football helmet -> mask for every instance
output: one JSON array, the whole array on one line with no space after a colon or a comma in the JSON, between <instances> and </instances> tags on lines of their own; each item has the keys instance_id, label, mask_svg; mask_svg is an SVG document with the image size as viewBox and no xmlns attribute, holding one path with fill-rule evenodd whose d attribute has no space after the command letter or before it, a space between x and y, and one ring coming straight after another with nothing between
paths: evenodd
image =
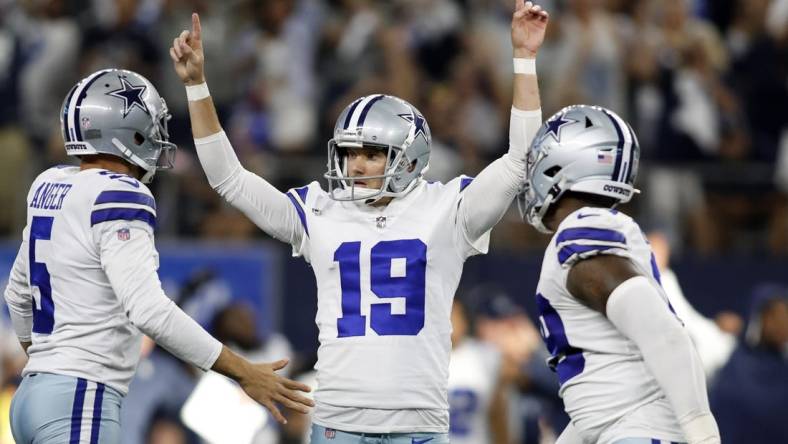
<instances>
[{"instance_id":1,"label":"football helmet","mask_svg":"<svg viewBox=\"0 0 788 444\"><path fill-rule=\"evenodd\" d=\"M95 72L78 82L66 96L61 109L61 127L67 155L78 156L102 153L116 156L142 168L145 172L140 181L148 184L158 169L172 169L177 146L169 141L167 122L171 117L166 104L155 88L146 78L132 71L117 69L106 69Z\"/></svg>"},{"instance_id":2,"label":"football helmet","mask_svg":"<svg viewBox=\"0 0 788 444\"><path fill-rule=\"evenodd\" d=\"M328 143L327 171L324 176L328 181L329 195L333 200L348 201L364 200L367 204L387 196L403 196L415 187L428 167L431 143L431 135L429 127L422 114L412 104L391 95L376 94L358 98L343 110L336 122L333 137ZM347 169L347 148L363 148L384 149L387 155L387 163L383 175L348 178ZM383 179L380 189L372 189L355 186L355 180L369 180L372 179Z\"/></svg>"},{"instance_id":3,"label":"football helmet","mask_svg":"<svg viewBox=\"0 0 788 444\"><path fill-rule=\"evenodd\" d=\"M636 191L634 184L638 170L640 151L638 141L631 127L614 112L598 106L574 105L560 110L545 122L535 136L528 150L526 166L526 182L518 198L518 204L522 217L541 232L548 233L552 232L541 221L549 209L567 190L608 197L615 200L616 204L628 202Z\"/></svg>"}]
</instances>

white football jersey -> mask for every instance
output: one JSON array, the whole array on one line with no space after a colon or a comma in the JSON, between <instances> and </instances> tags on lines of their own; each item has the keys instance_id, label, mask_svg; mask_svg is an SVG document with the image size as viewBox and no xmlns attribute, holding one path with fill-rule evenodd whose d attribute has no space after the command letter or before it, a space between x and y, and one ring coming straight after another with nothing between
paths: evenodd
<instances>
[{"instance_id":1,"label":"white football jersey","mask_svg":"<svg viewBox=\"0 0 788 444\"><path fill-rule=\"evenodd\" d=\"M446 184L422 182L406 196L395 198L386 207L378 208L361 203L333 201L317 182L286 193L297 209L304 231L300 244L294 246L294 254L303 256L312 265L318 288L318 309L316 319L319 330L315 423L342 430L387 433L401 431L448 431L447 381L451 348L451 306L466 257L488 251L489 230L478 239L468 239L457 218L463 189L472 181L468 177L459 177ZM419 409L437 414L432 427L397 416L393 412ZM379 417L369 414L373 409L380 413Z\"/></svg>"},{"instance_id":2,"label":"white football jersey","mask_svg":"<svg viewBox=\"0 0 788 444\"><path fill-rule=\"evenodd\" d=\"M573 424L587 443L608 443L623 437L648 437L659 436L678 442L684 440L677 420L667 399L646 365L636 345L620 333L603 314L589 308L573 297L566 287L567 276L573 264L594 255L611 254L628 258L641 273L655 282L665 300L665 310L673 310L659 284L660 276L649 245L638 225L629 217L615 210L587 207L570 214L562 221L546 250L536 294L541 333L552 357L549 362L558 375L561 386L559 391Z\"/></svg>"},{"instance_id":3,"label":"white football jersey","mask_svg":"<svg viewBox=\"0 0 788 444\"><path fill-rule=\"evenodd\" d=\"M156 202L147 187L133 177L104 170L66 166L47 169L35 179L27 196L28 214L21 247L12 271L5 297L18 317L28 317L32 308L32 328L29 358L23 374L43 372L83 378L108 385L125 394L140 357L141 333L131 320L152 337L165 340L163 345L181 357L203 368L211 367L222 346L179 311L163 293L155 271L158 266L158 255L153 244L153 229L156 217ZM119 291L114 291L108 276L109 267L143 270L148 274L127 273L118 277ZM170 332L177 329L189 338L177 338Z\"/></svg>"},{"instance_id":4,"label":"white football jersey","mask_svg":"<svg viewBox=\"0 0 788 444\"><path fill-rule=\"evenodd\" d=\"M500 354L494 347L472 338L466 338L452 351L449 372L450 434L451 444L487 444L491 442L491 434L489 420L491 403L499 380L501 360Z\"/></svg>"}]
</instances>

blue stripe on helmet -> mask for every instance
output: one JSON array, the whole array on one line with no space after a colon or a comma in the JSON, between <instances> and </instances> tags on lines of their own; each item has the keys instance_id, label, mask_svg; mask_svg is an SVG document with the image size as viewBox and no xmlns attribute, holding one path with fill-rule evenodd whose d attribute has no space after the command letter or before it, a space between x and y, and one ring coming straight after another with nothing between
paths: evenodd
<instances>
[{"instance_id":1,"label":"blue stripe on helmet","mask_svg":"<svg viewBox=\"0 0 788 444\"><path fill-rule=\"evenodd\" d=\"M577 228L568 228L558 233L556 240L556 245L569 241L583 240L605 242L612 242L626 244L626 239L623 234L615 230L607 229L584 227L579 227Z\"/></svg>"},{"instance_id":2,"label":"blue stripe on helmet","mask_svg":"<svg viewBox=\"0 0 788 444\"><path fill-rule=\"evenodd\" d=\"M83 407L86 389L87 387L87 381L82 378L78 378L72 409L70 436L69 444L79 444L83 411Z\"/></svg>"},{"instance_id":3,"label":"blue stripe on helmet","mask_svg":"<svg viewBox=\"0 0 788 444\"><path fill-rule=\"evenodd\" d=\"M66 138L65 142L70 142L72 139L70 132L70 126L69 128L68 118L69 104L71 100L73 95L77 89L78 85L75 85L71 90L68 95L64 103L63 110L63 119L64 137Z\"/></svg>"},{"instance_id":4,"label":"blue stripe on helmet","mask_svg":"<svg viewBox=\"0 0 788 444\"><path fill-rule=\"evenodd\" d=\"M358 99L353 103L349 109L347 114L343 125L343 129L348 129L352 115L359 104L364 99L363 97Z\"/></svg>"},{"instance_id":5,"label":"blue stripe on helmet","mask_svg":"<svg viewBox=\"0 0 788 444\"><path fill-rule=\"evenodd\" d=\"M99 223L117 220L125 220L129 221L138 220L148 223L153 228L155 228L156 220L156 216L147 210L135 208L106 208L108 209L96 210L91 213L91 227Z\"/></svg>"},{"instance_id":6,"label":"blue stripe on helmet","mask_svg":"<svg viewBox=\"0 0 788 444\"><path fill-rule=\"evenodd\" d=\"M368 113L376 102L380 100L385 96L381 94L369 101L363 110L359 118L357 126L363 126L366 117Z\"/></svg>"},{"instance_id":7,"label":"blue stripe on helmet","mask_svg":"<svg viewBox=\"0 0 788 444\"><path fill-rule=\"evenodd\" d=\"M105 386L101 383L97 383L97 385L93 409L93 415L91 429L90 444L99 444L99 439L100 427L102 416L102 411L103 397Z\"/></svg>"},{"instance_id":8,"label":"blue stripe on helmet","mask_svg":"<svg viewBox=\"0 0 788 444\"><path fill-rule=\"evenodd\" d=\"M296 210L304 228L306 235L309 236L309 232L306 217L304 210L293 195L289 192L285 194L290 199Z\"/></svg>"},{"instance_id":9,"label":"blue stripe on helmet","mask_svg":"<svg viewBox=\"0 0 788 444\"><path fill-rule=\"evenodd\" d=\"M637 147L636 137L631 127L627 124L627 128L629 132L631 139L630 147L629 166L628 172L626 176L626 183L631 184L634 180L633 176L634 172L634 153Z\"/></svg>"},{"instance_id":10,"label":"blue stripe on helmet","mask_svg":"<svg viewBox=\"0 0 788 444\"><path fill-rule=\"evenodd\" d=\"M127 203L145 205L155 210L156 210L156 204L154 198L146 194L132 191L123 191L113 190L111 191L105 191L99 194L94 203L96 205L108 203Z\"/></svg>"},{"instance_id":11,"label":"blue stripe on helmet","mask_svg":"<svg viewBox=\"0 0 788 444\"><path fill-rule=\"evenodd\" d=\"M606 112L605 113L611 121L616 131L618 137L618 141L616 153L616 157L614 166L614 170L612 176L612 180L616 181L620 180L619 179L621 167L624 141L623 133L618 123L614 117L610 113Z\"/></svg>"},{"instance_id":12,"label":"blue stripe on helmet","mask_svg":"<svg viewBox=\"0 0 788 444\"><path fill-rule=\"evenodd\" d=\"M78 97L75 106L74 128L76 132L75 137L76 137L75 141L83 141L80 126L80 106L82 101L86 98L88 90L93 83L109 71L108 70L98 74L87 82L85 86Z\"/></svg>"}]
</instances>

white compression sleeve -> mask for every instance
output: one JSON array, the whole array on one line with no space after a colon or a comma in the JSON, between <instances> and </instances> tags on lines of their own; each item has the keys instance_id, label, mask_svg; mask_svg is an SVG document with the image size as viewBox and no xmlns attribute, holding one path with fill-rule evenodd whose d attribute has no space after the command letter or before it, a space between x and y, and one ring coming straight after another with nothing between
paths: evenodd
<instances>
[{"instance_id":1,"label":"white compression sleeve","mask_svg":"<svg viewBox=\"0 0 788 444\"><path fill-rule=\"evenodd\" d=\"M511 111L510 124L510 145L508 153L487 166L474 180L464 192L464 196L460 208L460 221L468 240L473 242L489 230L498 222L509 207L519 191L525 179L526 155L528 146L541 125L541 110L524 111L513 107Z\"/></svg>"},{"instance_id":2,"label":"white compression sleeve","mask_svg":"<svg viewBox=\"0 0 788 444\"><path fill-rule=\"evenodd\" d=\"M156 255L152 232L147 228L140 225L144 222L122 222L108 223L101 237L101 262L110 283L132 324L155 341L180 359L207 371L213 366L222 349L222 345L179 308L164 294L157 274ZM115 233L122 227L130 229L130 239L121 241Z\"/></svg>"},{"instance_id":3,"label":"white compression sleeve","mask_svg":"<svg viewBox=\"0 0 788 444\"><path fill-rule=\"evenodd\" d=\"M303 234L303 229L296 210L287 196L262 178L243 168L238 159L229 140L223 131L210 136L194 140L200 162L212 187L229 203L241 211L259 227L275 238L296 245L300 244Z\"/></svg>"},{"instance_id":4,"label":"white compression sleeve","mask_svg":"<svg viewBox=\"0 0 788 444\"><path fill-rule=\"evenodd\" d=\"M642 353L646 365L662 389L673 408L688 444L714 444L720 442L719 431L710 410L707 396L704 372L700 360L688 334L678 319L668 308L667 304L651 281L641 275L630 279L619 285L610 295L606 306L608 318L620 332L635 343Z\"/></svg>"}]
</instances>

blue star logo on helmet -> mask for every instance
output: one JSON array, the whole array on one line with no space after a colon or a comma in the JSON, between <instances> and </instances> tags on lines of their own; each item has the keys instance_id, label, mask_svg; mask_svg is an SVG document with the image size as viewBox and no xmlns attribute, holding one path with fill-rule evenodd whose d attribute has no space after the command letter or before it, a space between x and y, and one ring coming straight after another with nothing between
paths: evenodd
<instances>
[{"instance_id":1,"label":"blue star logo on helmet","mask_svg":"<svg viewBox=\"0 0 788 444\"><path fill-rule=\"evenodd\" d=\"M419 113L415 111L411 114L398 114L398 116L411 123L415 125L415 130L414 139L420 135L424 137L425 141L428 141L427 135L425 127L427 121Z\"/></svg>"},{"instance_id":2,"label":"blue star logo on helmet","mask_svg":"<svg viewBox=\"0 0 788 444\"><path fill-rule=\"evenodd\" d=\"M148 87L145 85L132 85L125 76L118 76L121 83L122 88L108 92L107 95L119 98L124 101L123 115L124 119L131 111L135 107L139 108L139 109L150 116L150 113L145 102L142 97Z\"/></svg>"},{"instance_id":3,"label":"blue star logo on helmet","mask_svg":"<svg viewBox=\"0 0 788 444\"><path fill-rule=\"evenodd\" d=\"M573 119L567 119L564 114L560 114L553 119L546 122L547 130L546 135L548 134L552 135L554 139L558 142L560 142L560 134L561 130L565 125L578 122Z\"/></svg>"}]
</instances>

